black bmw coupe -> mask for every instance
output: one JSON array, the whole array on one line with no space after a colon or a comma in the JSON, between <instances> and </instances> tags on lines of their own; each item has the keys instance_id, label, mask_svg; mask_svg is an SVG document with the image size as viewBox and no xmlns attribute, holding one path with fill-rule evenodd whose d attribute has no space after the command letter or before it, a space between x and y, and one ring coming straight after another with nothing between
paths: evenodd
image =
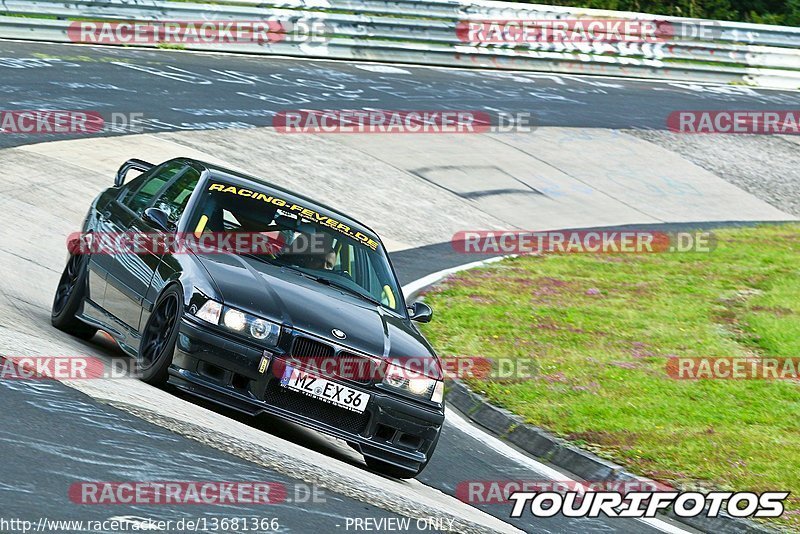
<instances>
[{"instance_id":1,"label":"black bmw coupe","mask_svg":"<svg viewBox=\"0 0 800 534\"><path fill-rule=\"evenodd\" d=\"M142 380L155 385L170 383L193 394L250 414L269 413L345 440L363 455L371 469L399 478L412 478L422 471L434 452L444 419L443 373L440 361L413 321L429 322L433 311L421 302L407 307L391 263L379 238L369 228L334 209L250 176L188 158L177 158L158 165L131 159L120 168L114 186L101 193L90 206L82 231L69 242L69 256L53 302L52 323L56 328L89 339L99 330L107 331L136 362ZM141 174L125 184L126 173L137 169Z\"/></svg>"}]
</instances>

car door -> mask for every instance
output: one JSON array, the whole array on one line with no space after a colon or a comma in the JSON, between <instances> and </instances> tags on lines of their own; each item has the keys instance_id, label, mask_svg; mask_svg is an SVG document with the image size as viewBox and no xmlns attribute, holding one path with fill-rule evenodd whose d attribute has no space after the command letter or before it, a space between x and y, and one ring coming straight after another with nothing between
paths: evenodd
<instances>
[{"instance_id":1,"label":"car door","mask_svg":"<svg viewBox=\"0 0 800 534\"><path fill-rule=\"evenodd\" d=\"M189 166L173 179L164 191L152 202L152 206L165 212L170 223L176 228L188 205L193 192L201 178L201 171ZM139 325L139 332L143 330L156 299L161 292L166 283L174 273L179 271L181 264L168 249L160 258L144 295L142 303L142 313ZM145 221L135 221L131 227L145 231L154 231L147 227ZM178 250L177 254L186 253Z\"/></svg>"},{"instance_id":2,"label":"car door","mask_svg":"<svg viewBox=\"0 0 800 534\"><path fill-rule=\"evenodd\" d=\"M137 332L141 315L142 302L160 258L147 250L141 253L125 252L105 256L106 286L103 301L103 308L116 319L125 330ZM144 212L172 181L188 168L183 161L171 161L161 166L134 188L130 189L107 206L108 220L113 221L114 231L123 232L140 232L151 234L156 231L141 220ZM136 339L129 339L128 345L136 346Z\"/></svg>"},{"instance_id":3,"label":"car door","mask_svg":"<svg viewBox=\"0 0 800 534\"><path fill-rule=\"evenodd\" d=\"M157 182L150 180L161 171L161 167L156 167L135 178L120 188L113 200L98 208L96 223L93 228L93 239L104 245L97 244L96 249L104 251L90 255L88 269L89 299L94 306L88 306L83 310L85 314L110 327L117 326L109 324L103 313L95 312L95 306L103 308L107 283L106 280L108 271L113 268L117 260L110 253L116 250L117 237L123 234L135 215L130 209L125 209L123 203L128 202L148 183L152 188Z\"/></svg>"}]
</instances>

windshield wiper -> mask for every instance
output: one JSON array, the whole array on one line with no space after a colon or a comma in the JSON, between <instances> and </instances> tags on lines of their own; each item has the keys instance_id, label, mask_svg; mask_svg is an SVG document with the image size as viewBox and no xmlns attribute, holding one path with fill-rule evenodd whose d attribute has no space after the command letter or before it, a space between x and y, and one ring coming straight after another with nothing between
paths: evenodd
<instances>
[{"instance_id":1,"label":"windshield wiper","mask_svg":"<svg viewBox=\"0 0 800 534\"><path fill-rule=\"evenodd\" d=\"M311 275L307 275L319 283L340 289L357 296L367 301L380 306L384 305L378 300L366 294L353 289L348 286L325 277L319 277Z\"/></svg>"},{"instance_id":2,"label":"windshield wiper","mask_svg":"<svg viewBox=\"0 0 800 534\"><path fill-rule=\"evenodd\" d=\"M257 254L242 253L239 255L249 258L255 259L264 263L272 265L283 265L278 263L275 259L270 258L265 255Z\"/></svg>"},{"instance_id":3,"label":"windshield wiper","mask_svg":"<svg viewBox=\"0 0 800 534\"><path fill-rule=\"evenodd\" d=\"M300 268L287 263L280 262L280 259L271 260L259 255L246 254L247 257L252 257L269 264L287 268L292 271L317 282L326 285L342 290L348 293L359 297L369 302L384 307L383 303L367 294L357 291L346 285L327 278L314 275Z\"/></svg>"}]
</instances>

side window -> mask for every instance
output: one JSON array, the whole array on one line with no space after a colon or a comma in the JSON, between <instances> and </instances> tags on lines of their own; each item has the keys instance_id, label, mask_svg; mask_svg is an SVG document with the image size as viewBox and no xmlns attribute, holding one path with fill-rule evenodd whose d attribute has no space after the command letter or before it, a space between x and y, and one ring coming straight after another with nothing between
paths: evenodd
<instances>
[{"instance_id":1,"label":"side window","mask_svg":"<svg viewBox=\"0 0 800 534\"><path fill-rule=\"evenodd\" d=\"M140 216L149 205L154 196L179 172L185 167L183 163L176 162L164 166L152 175L144 179L137 189L132 189L125 193L120 202Z\"/></svg>"},{"instance_id":2,"label":"side window","mask_svg":"<svg viewBox=\"0 0 800 534\"><path fill-rule=\"evenodd\" d=\"M178 177L154 203L154 207L158 208L166 212L171 223L176 224L185 210L186 206L193 191L196 187L201 177L200 172L191 167L187 167L185 171Z\"/></svg>"}]
</instances>

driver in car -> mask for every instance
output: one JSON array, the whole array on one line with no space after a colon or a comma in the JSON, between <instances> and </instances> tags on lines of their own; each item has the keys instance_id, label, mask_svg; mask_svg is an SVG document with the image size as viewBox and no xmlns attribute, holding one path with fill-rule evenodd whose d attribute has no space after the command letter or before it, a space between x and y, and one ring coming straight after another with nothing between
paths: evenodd
<instances>
[{"instance_id":1,"label":"driver in car","mask_svg":"<svg viewBox=\"0 0 800 534\"><path fill-rule=\"evenodd\" d=\"M333 270L336 263L336 252L331 249L322 254L318 254L310 256L307 266L310 268L320 270Z\"/></svg>"}]
</instances>

